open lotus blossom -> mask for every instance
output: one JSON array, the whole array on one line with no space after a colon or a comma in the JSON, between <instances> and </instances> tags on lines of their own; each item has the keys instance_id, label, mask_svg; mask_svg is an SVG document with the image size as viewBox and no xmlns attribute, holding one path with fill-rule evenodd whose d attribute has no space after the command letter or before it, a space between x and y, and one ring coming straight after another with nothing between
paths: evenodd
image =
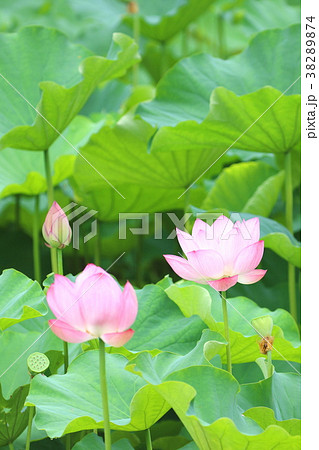
<instances>
[{"instance_id":1,"label":"open lotus blossom","mask_svg":"<svg viewBox=\"0 0 319 450\"><path fill-rule=\"evenodd\" d=\"M131 284L127 282L123 290L113 278L103 269L93 264L88 264L82 273L78 275L74 283L63 275L55 275L55 280L48 290L47 299L49 306L57 318L49 321L51 329L58 337L67 342L74 343L79 343L100 337L105 343L115 347L123 346L133 335L134 331L130 328L135 320L138 309L138 304L136 294Z\"/></svg>"},{"instance_id":2,"label":"open lotus blossom","mask_svg":"<svg viewBox=\"0 0 319 450\"><path fill-rule=\"evenodd\" d=\"M67 216L66 215L63 210L55 200L47 214L46 218L43 224L42 231L43 236L49 247L58 248L62 249L68 245L71 241L72 233Z\"/></svg>"},{"instance_id":3,"label":"open lotus blossom","mask_svg":"<svg viewBox=\"0 0 319 450\"><path fill-rule=\"evenodd\" d=\"M262 258L264 249L264 242L259 240L260 234L259 218L253 218L246 221L234 223L225 216L221 216L210 226L200 219L195 221L191 235L178 229L176 230L178 239L187 259L173 255L164 255L167 261L175 272L182 278L204 284L208 284L219 291L225 291L237 283L250 284L257 282L265 275L266 270L256 269Z\"/></svg>"}]
</instances>

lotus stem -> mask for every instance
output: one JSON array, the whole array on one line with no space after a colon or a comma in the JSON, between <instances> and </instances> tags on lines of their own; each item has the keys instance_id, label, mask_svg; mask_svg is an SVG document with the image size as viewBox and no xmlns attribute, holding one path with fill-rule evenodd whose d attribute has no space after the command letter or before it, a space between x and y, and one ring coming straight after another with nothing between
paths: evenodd
<instances>
[{"instance_id":1,"label":"lotus stem","mask_svg":"<svg viewBox=\"0 0 319 450\"><path fill-rule=\"evenodd\" d=\"M21 195L19 194L18 193L15 197L15 225L17 230L19 230L20 224L20 205Z\"/></svg>"},{"instance_id":2,"label":"lotus stem","mask_svg":"<svg viewBox=\"0 0 319 450\"><path fill-rule=\"evenodd\" d=\"M102 401L103 412L104 424L104 432L105 450L111 450L111 434L109 418L109 408L108 403L107 384L106 376L105 357L105 344L103 340L99 338L99 361L100 377L100 381Z\"/></svg>"},{"instance_id":3,"label":"lotus stem","mask_svg":"<svg viewBox=\"0 0 319 450\"><path fill-rule=\"evenodd\" d=\"M57 274L62 275L63 275L63 260L62 249L57 248Z\"/></svg>"},{"instance_id":4,"label":"lotus stem","mask_svg":"<svg viewBox=\"0 0 319 450\"><path fill-rule=\"evenodd\" d=\"M268 377L271 377L272 375L272 352L270 351L268 351L267 356L267 361L268 365L267 363L268 373Z\"/></svg>"},{"instance_id":5,"label":"lotus stem","mask_svg":"<svg viewBox=\"0 0 319 450\"><path fill-rule=\"evenodd\" d=\"M286 225L287 229L293 234L293 194L292 171L292 157L291 152L287 152L285 156L285 192L286 212L285 210ZM289 302L289 306L290 312L293 317L297 322L297 310L296 287L295 267L292 263L288 263L288 282Z\"/></svg>"},{"instance_id":6,"label":"lotus stem","mask_svg":"<svg viewBox=\"0 0 319 450\"><path fill-rule=\"evenodd\" d=\"M152 450L153 446L152 448L152 442L150 428L149 428L145 430L145 435L146 449L148 450Z\"/></svg>"},{"instance_id":7,"label":"lotus stem","mask_svg":"<svg viewBox=\"0 0 319 450\"><path fill-rule=\"evenodd\" d=\"M44 151L44 157L45 169L47 185L48 204L49 208L50 208L54 200L54 192L52 178L50 163L49 155L49 151L48 149Z\"/></svg>"},{"instance_id":8,"label":"lotus stem","mask_svg":"<svg viewBox=\"0 0 319 450\"><path fill-rule=\"evenodd\" d=\"M10 443L9 441L8 446L10 450L15 450L14 447L13 443L11 441Z\"/></svg>"},{"instance_id":9,"label":"lotus stem","mask_svg":"<svg viewBox=\"0 0 319 450\"><path fill-rule=\"evenodd\" d=\"M63 275L63 258L62 249L57 248L57 274L62 275ZM64 349L64 353L63 351L64 357L64 373L67 373L68 366L69 364L68 345L68 343L64 341L63 340Z\"/></svg>"},{"instance_id":10,"label":"lotus stem","mask_svg":"<svg viewBox=\"0 0 319 450\"><path fill-rule=\"evenodd\" d=\"M227 370L231 373L232 373L231 354L229 332L228 315L227 308L226 291L222 291L224 292L221 292L222 304L223 313L224 327L225 338L227 342L226 350L227 366Z\"/></svg>"},{"instance_id":11,"label":"lotus stem","mask_svg":"<svg viewBox=\"0 0 319 450\"><path fill-rule=\"evenodd\" d=\"M29 406L29 415L28 420L27 433L25 450L30 450L30 444L31 436L32 424L35 408L34 406Z\"/></svg>"},{"instance_id":12,"label":"lotus stem","mask_svg":"<svg viewBox=\"0 0 319 450\"><path fill-rule=\"evenodd\" d=\"M44 151L44 160L46 177L47 185L48 206L49 210L54 200L54 192L52 178L50 163L49 155L49 151L48 149ZM57 274L57 269L56 260L57 262L56 249L54 248L50 248L51 262L51 267L53 272Z\"/></svg>"},{"instance_id":13,"label":"lotus stem","mask_svg":"<svg viewBox=\"0 0 319 450\"><path fill-rule=\"evenodd\" d=\"M188 187L186 191L184 193L184 214L187 218L187 214L189 213L189 208L188 208L191 202L190 201L190 193L191 187ZM190 224L187 219L185 223L185 228L187 232L191 233L191 224Z\"/></svg>"},{"instance_id":14,"label":"lotus stem","mask_svg":"<svg viewBox=\"0 0 319 450\"><path fill-rule=\"evenodd\" d=\"M41 264L40 257L39 234L39 197L38 195L34 197L35 201L35 207L33 217L33 259L34 273L34 277L38 283L41 283Z\"/></svg>"},{"instance_id":15,"label":"lotus stem","mask_svg":"<svg viewBox=\"0 0 319 450\"><path fill-rule=\"evenodd\" d=\"M138 11L133 14L133 37L139 47L140 27L140 20ZM133 67L133 73L132 84L134 88L138 85L139 75L139 63L136 63ZM137 0L135 0L136 5L138 10L138 4Z\"/></svg>"},{"instance_id":16,"label":"lotus stem","mask_svg":"<svg viewBox=\"0 0 319 450\"><path fill-rule=\"evenodd\" d=\"M139 235L137 236L136 257L136 278L137 286L142 287L143 283L144 274L143 267L143 255L144 237L143 235Z\"/></svg>"},{"instance_id":17,"label":"lotus stem","mask_svg":"<svg viewBox=\"0 0 319 450\"><path fill-rule=\"evenodd\" d=\"M67 434L66 437L66 450L70 450L71 448L71 438L70 434Z\"/></svg>"},{"instance_id":18,"label":"lotus stem","mask_svg":"<svg viewBox=\"0 0 319 450\"><path fill-rule=\"evenodd\" d=\"M95 243L94 250L94 261L95 265L100 266L101 264L101 242L100 227L100 223L98 219L97 221L97 227L95 240L94 245Z\"/></svg>"}]
</instances>

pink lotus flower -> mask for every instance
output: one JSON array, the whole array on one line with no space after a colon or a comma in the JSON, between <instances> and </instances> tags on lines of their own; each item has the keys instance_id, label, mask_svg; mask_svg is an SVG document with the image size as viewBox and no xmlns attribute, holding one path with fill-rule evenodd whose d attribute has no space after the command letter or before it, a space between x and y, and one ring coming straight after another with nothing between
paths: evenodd
<instances>
[{"instance_id":1,"label":"pink lotus flower","mask_svg":"<svg viewBox=\"0 0 319 450\"><path fill-rule=\"evenodd\" d=\"M69 245L72 236L72 232L66 215L63 210L55 200L47 214L46 218L43 224L42 231L43 236L49 247L57 248L61 249Z\"/></svg>"},{"instance_id":2,"label":"pink lotus flower","mask_svg":"<svg viewBox=\"0 0 319 450\"><path fill-rule=\"evenodd\" d=\"M130 327L135 320L138 308L137 297L131 284L127 282L123 291L114 279L103 269L92 264L88 264L82 273L78 275L75 282L70 281L67 277L60 275L55 275L55 280L48 290L47 299L49 306L57 319L49 320L50 327L55 334L63 340L72 343L81 343L96 338L100 338L106 343L115 347L121 347L133 336L134 332Z\"/></svg>"},{"instance_id":3,"label":"pink lotus flower","mask_svg":"<svg viewBox=\"0 0 319 450\"><path fill-rule=\"evenodd\" d=\"M198 218L195 222L191 235L178 229L176 230L178 239L187 259L173 255L164 255L165 259L179 276L184 279L210 285L218 291L225 291L237 283L250 284L257 282L265 275L266 270L256 269L262 258L264 249L264 242L259 240L260 234L259 218L253 218L247 221L234 223L225 216L221 216L210 226Z\"/></svg>"}]
</instances>

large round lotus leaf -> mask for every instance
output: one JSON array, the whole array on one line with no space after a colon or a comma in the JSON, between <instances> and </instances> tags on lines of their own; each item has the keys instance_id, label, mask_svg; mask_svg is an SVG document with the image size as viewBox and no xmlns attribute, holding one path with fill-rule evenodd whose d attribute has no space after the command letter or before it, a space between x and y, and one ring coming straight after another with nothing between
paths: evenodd
<instances>
[{"instance_id":1,"label":"large round lotus leaf","mask_svg":"<svg viewBox=\"0 0 319 450\"><path fill-rule=\"evenodd\" d=\"M275 311L271 311L266 308L261 308L251 300L243 297L228 299L228 307L230 334L230 343L232 354L232 360L234 364L240 364L246 362L254 361L261 356L258 343L261 339L251 324L251 320L266 315L270 315L273 319L275 325L273 331L274 340L273 357L274 360L284 360L300 362L300 340L297 326L294 320L287 311L280 309ZM217 292L211 289L207 289L193 283L184 282L169 286L165 291L170 299L177 304L186 317L199 316L211 330L223 334L224 329L222 308L220 296ZM225 348L221 348L221 354L223 362L226 363L226 357ZM288 361L287 366L293 369Z\"/></svg>"},{"instance_id":2,"label":"large round lotus leaf","mask_svg":"<svg viewBox=\"0 0 319 450\"><path fill-rule=\"evenodd\" d=\"M284 172L278 172L269 165L262 162L245 162L234 164L223 170L205 199L202 206L206 210L217 208L225 208L231 211L245 212L265 216L269 216L277 200L283 184L284 178Z\"/></svg>"},{"instance_id":3,"label":"large round lotus leaf","mask_svg":"<svg viewBox=\"0 0 319 450\"><path fill-rule=\"evenodd\" d=\"M138 61L137 46L131 38L123 34L117 33L113 35L113 42L107 58L92 55L90 51L81 46L70 43L64 34L54 29L33 26L21 29L17 34L0 34L0 47L5 50L0 53L0 102L2 106L0 114L0 149L8 147L29 150L44 150L48 148L82 108L90 95L99 83L123 75L129 67ZM40 112L43 117L37 114L30 104Z\"/></svg>"},{"instance_id":4,"label":"large round lotus leaf","mask_svg":"<svg viewBox=\"0 0 319 450\"><path fill-rule=\"evenodd\" d=\"M2 388L2 393L5 398L9 398L15 390L20 386L30 382L30 376L27 365L27 359L29 355L37 351L44 353L51 351L63 351L63 343L49 329L47 322L40 330L36 329L36 325L31 326L29 330L25 329L21 331L6 330L0 337L0 342L1 348L11 349L3 353L0 362L0 381ZM51 352L51 356L56 355L56 352Z\"/></svg>"},{"instance_id":5,"label":"large round lotus leaf","mask_svg":"<svg viewBox=\"0 0 319 450\"><path fill-rule=\"evenodd\" d=\"M201 154L211 148L217 153L223 154L232 147L244 150L272 153L279 153L283 154L288 151L300 149L300 138L301 134L300 115L301 100L300 95L284 95L272 87L264 87L255 92L241 96L238 96L222 87L218 87L212 92L210 111L203 122L198 123L194 120L182 122L174 127L164 127L159 130L152 143L152 152L163 152L173 147L177 154L187 150ZM211 164L206 166L201 175L205 174L216 161L217 157Z\"/></svg>"},{"instance_id":6,"label":"large round lotus leaf","mask_svg":"<svg viewBox=\"0 0 319 450\"><path fill-rule=\"evenodd\" d=\"M0 384L0 446L2 447L16 440L16 439L24 430L27 426L28 422L29 411L23 406L30 387L27 385L18 387L7 401L2 395Z\"/></svg>"},{"instance_id":7,"label":"large round lotus leaf","mask_svg":"<svg viewBox=\"0 0 319 450\"><path fill-rule=\"evenodd\" d=\"M40 375L33 378L27 403L37 405L37 413L35 421L39 429L45 429L50 437L56 437L66 433L95 428L103 428L103 416L99 377L98 351L86 351L72 362L66 375L55 375L48 378ZM111 425L113 429L142 430L149 427L165 414L169 408L164 399L158 394L139 377L125 370L127 360L124 356L115 354L106 354L106 361Z\"/></svg>"},{"instance_id":8,"label":"large round lotus leaf","mask_svg":"<svg viewBox=\"0 0 319 450\"><path fill-rule=\"evenodd\" d=\"M56 437L66 433L93 428L101 428L103 418L99 378L98 359L98 351L92 351L86 352L75 359L69 367L67 374L48 377L36 377L32 380L30 394L27 401L37 406L36 424L41 429L45 429L50 437ZM106 365L111 425L113 429L132 431L142 430L149 427L165 414L169 407L160 395L140 377L126 370L127 359L123 355L115 354L106 354ZM171 353L162 353L166 363L165 370L167 374L180 369L198 364L209 365L205 357L205 345L210 343L212 339L223 339L219 334L206 330L202 335L200 340L190 352L183 356ZM146 351L141 354L142 359L148 359L151 355ZM160 377L164 367L159 368L158 377ZM58 414L61 420L55 420Z\"/></svg>"},{"instance_id":9,"label":"large round lotus leaf","mask_svg":"<svg viewBox=\"0 0 319 450\"><path fill-rule=\"evenodd\" d=\"M41 288L37 282L30 279L23 274L13 269L6 269L0 277L0 330L4 330L9 327L17 323L34 317L38 317L46 314L47 308L44 302L45 297Z\"/></svg>"},{"instance_id":10,"label":"large round lotus leaf","mask_svg":"<svg viewBox=\"0 0 319 450\"><path fill-rule=\"evenodd\" d=\"M47 190L47 186L44 163L44 158L43 154L36 151L21 152L11 148L7 148L0 152L0 198L15 194L33 195L37 195ZM78 153L73 147L77 148L85 143L91 134L96 131L101 126L101 122L95 123L83 116L77 116L66 129L63 135L67 140L66 142L60 135L52 145L49 152L50 163L52 171L52 179L53 185L57 185L63 180L72 175L75 157Z\"/></svg>"},{"instance_id":11,"label":"large round lotus leaf","mask_svg":"<svg viewBox=\"0 0 319 450\"><path fill-rule=\"evenodd\" d=\"M137 292L139 307L138 315L133 327L135 331L133 338L127 343L125 347L132 352L139 352L143 350L165 350L183 354L187 353L193 348L200 337L203 329L207 326L197 317L185 318L179 308L171 301L166 293L160 286L154 285L147 285L141 290Z\"/></svg>"},{"instance_id":12,"label":"large round lotus leaf","mask_svg":"<svg viewBox=\"0 0 319 450\"><path fill-rule=\"evenodd\" d=\"M278 395L284 383L290 392L296 393L300 386L300 377L292 374L275 374L271 378L258 383L252 383L243 387L245 391L241 393L239 384L228 372L208 365L201 365L189 367L167 373L166 369L168 356L165 352L154 357L150 355L140 354L134 360L130 361L128 368L138 374L158 392L175 411L200 449L206 450L227 448L232 449L250 448L255 450L265 448L269 449L282 448L298 450L300 443L300 436L291 435L277 423L269 425L265 430L259 424L261 419L246 421L243 412L249 408L273 404L278 421L298 418L300 413L300 403L298 395L289 397ZM256 396L257 391L260 395Z\"/></svg>"},{"instance_id":13,"label":"large round lotus leaf","mask_svg":"<svg viewBox=\"0 0 319 450\"><path fill-rule=\"evenodd\" d=\"M300 34L298 24L284 29L266 30L256 35L250 43L249 47L240 54L228 60L219 59L207 54L200 54L183 59L164 75L157 87L157 94L153 101L143 104L139 107L138 112L146 120L155 125L162 126L166 125L173 126L182 121L191 120L201 122L208 115L211 92L218 86L222 86L238 95L245 95L266 86L271 86L278 90L283 92L300 77ZM300 82L296 82L288 91L288 95L300 93Z\"/></svg>"},{"instance_id":14,"label":"large round lotus leaf","mask_svg":"<svg viewBox=\"0 0 319 450\"><path fill-rule=\"evenodd\" d=\"M141 190L136 188L130 193L131 186L138 186L149 195L153 192L160 208L176 206L181 204L180 196L188 185L222 154L222 149L208 148L200 152L186 148L181 151L176 151L172 142L167 141L165 151L150 152L149 147L156 130L146 122L138 117L125 116L113 127L105 126L90 138L89 142L80 149L81 153L91 165L90 167L82 157L76 158L74 178L79 190L80 199L84 188L92 195L100 196L99 189L105 191L105 187L113 186L116 194L124 200L123 204L125 213L129 205L134 205L135 211L150 211L146 209L141 209L144 203L144 208L154 205L154 198L147 199L147 195L142 195L143 203L137 196ZM99 174L92 168L98 168ZM120 188L126 185L126 190ZM105 207L110 209L110 205Z\"/></svg>"}]
</instances>

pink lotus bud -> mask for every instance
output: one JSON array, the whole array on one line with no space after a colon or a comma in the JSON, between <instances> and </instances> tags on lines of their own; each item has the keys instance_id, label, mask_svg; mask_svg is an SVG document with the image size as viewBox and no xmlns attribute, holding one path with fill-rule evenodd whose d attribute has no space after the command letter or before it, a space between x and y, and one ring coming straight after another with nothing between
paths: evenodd
<instances>
[{"instance_id":1,"label":"pink lotus bud","mask_svg":"<svg viewBox=\"0 0 319 450\"><path fill-rule=\"evenodd\" d=\"M138 304L136 294L131 284L127 282L123 291L113 277L101 268L92 264L88 264L82 273L77 276L75 283L71 281L66 277L61 275L55 275L55 280L48 290L47 295L48 304L57 319L49 320L50 328L60 339L72 343L79 343L97 338L101 338L106 343L114 347L121 347L133 336L134 332L130 327L135 320L138 309Z\"/></svg>"},{"instance_id":2,"label":"pink lotus bud","mask_svg":"<svg viewBox=\"0 0 319 450\"><path fill-rule=\"evenodd\" d=\"M59 248L61 249L69 245L72 236L72 232L67 217L61 207L54 201L47 215L42 228L42 232L43 236L49 247L54 248Z\"/></svg>"}]
</instances>

